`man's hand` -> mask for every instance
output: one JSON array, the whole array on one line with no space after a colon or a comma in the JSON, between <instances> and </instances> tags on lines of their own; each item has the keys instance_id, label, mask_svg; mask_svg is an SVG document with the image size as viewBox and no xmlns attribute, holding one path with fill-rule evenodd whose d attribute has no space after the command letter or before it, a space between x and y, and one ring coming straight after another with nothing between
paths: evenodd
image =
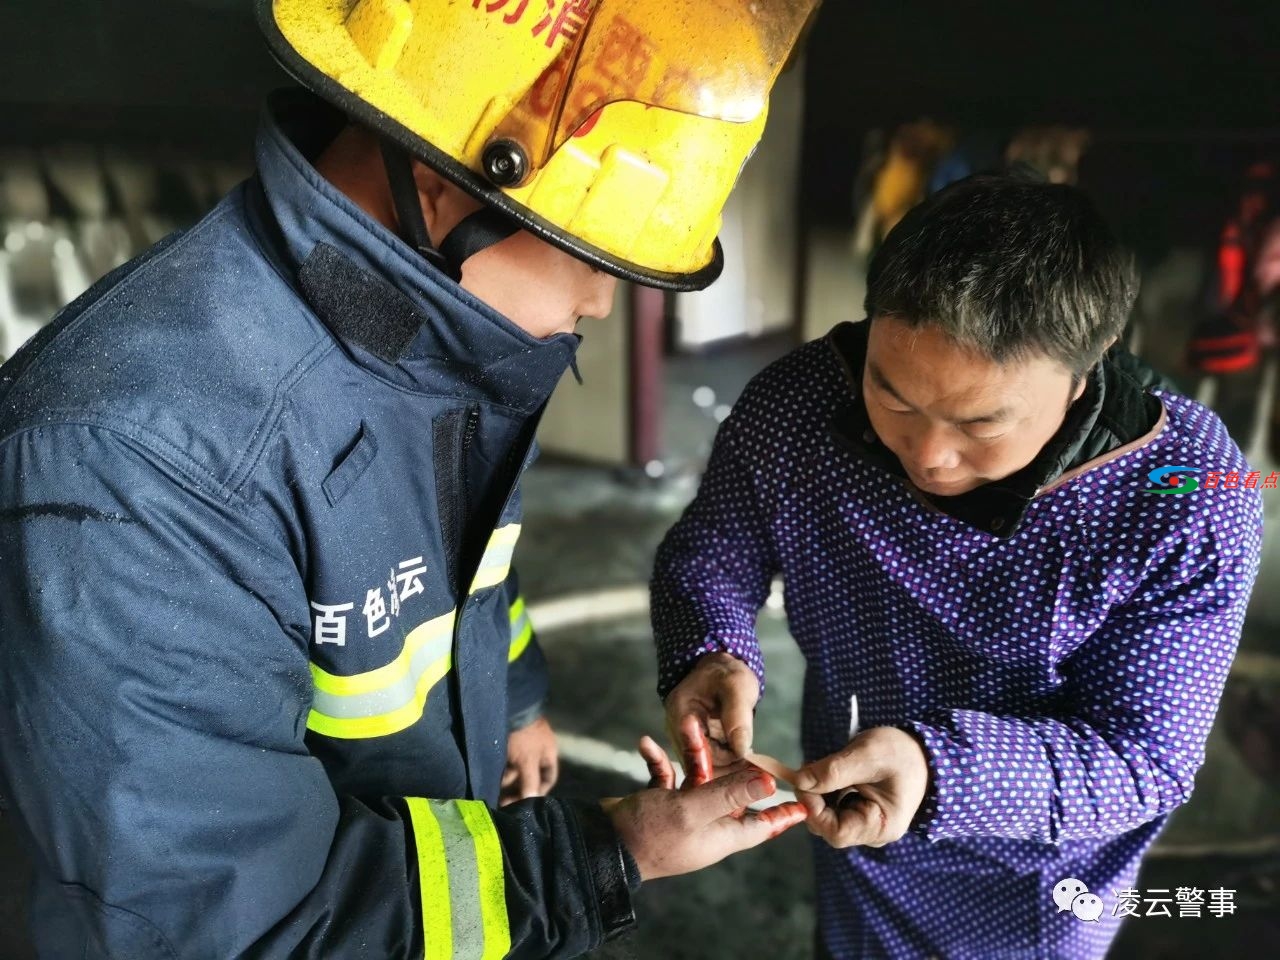
<instances>
[{"instance_id":1,"label":"man's hand","mask_svg":"<svg viewBox=\"0 0 1280 960\"><path fill-rule=\"evenodd\" d=\"M913 734L894 728L876 727L857 735L843 750L805 766L798 772L796 785L799 798L809 812L808 825L810 832L825 839L833 847L842 848L861 845L879 848L904 836L927 792L930 776L925 749Z\"/></svg>"},{"instance_id":2,"label":"man's hand","mask_svg":"<svg viewBox=\"0 0 1280 960\"><path fill-rule=\"evenodd\" d=\"M532 723L509 734L506 767L501 781L500 806L505 806L523 799L547 795L558 779L558 752L556 738L553 730L546 718L540 717Z\"/></svg>"},{"instance_id":3,"label":"man's hand","mask_svg":"<svg viewBox=\"0 0 1280 960\"><path fill-rule=\"evenodd\" d=\"M641 742L641 750L657 787L618 799L607 799L601 803L640 870L642 881L693 872L775 837L806 818L805 807L799 803L788 803L735 818L734 814L751 803L771 796L777 788L772 776L759 770L741 771L711 782L698 783L691 776L680 791L673 790L674 770L663 749L648 737Z\"/></svg>"},{"instance_id":4,"label":"man's hand","mask_svg":"<svg viewBox=\"0 0 1280 960\"><path fill-rule=\"evenodd\" d=\"M712 742L712 765L719 771L732 765L751 750L753 735L753 712L759 697L759 683L755 674L745 663L726 653L713 653L702 657L686 677L667 697L665 703L668 734L683 759L697 753L697 744L690 739L690 732L695 726L704 737L708 734L710 721L718 720L724 731L724 742ZM688 718L694 718L693 727L689 725ZM691 773L686 762L686 774Z\"/></svg>"}]
</instances>

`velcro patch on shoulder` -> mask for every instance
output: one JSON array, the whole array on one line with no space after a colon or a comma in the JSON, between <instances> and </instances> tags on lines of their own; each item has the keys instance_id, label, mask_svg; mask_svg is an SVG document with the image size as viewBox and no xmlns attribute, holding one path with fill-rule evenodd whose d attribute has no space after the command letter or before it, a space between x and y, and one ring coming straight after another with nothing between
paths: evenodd
<instances>
[{"instance_id":1,"label":"velcro patch on shoulder","mask_svg":"<svg viewBox=\"0 0 1280 960\"><path fill-rule=\"evenodd\" d=\"M298 278L303 294L322 321L341 338L360 346L387 363L395 363L403 356L425 319L408 297L386 281L362 269L332 246L318 242L298 271Z\"/></svg>"}]
</instances>

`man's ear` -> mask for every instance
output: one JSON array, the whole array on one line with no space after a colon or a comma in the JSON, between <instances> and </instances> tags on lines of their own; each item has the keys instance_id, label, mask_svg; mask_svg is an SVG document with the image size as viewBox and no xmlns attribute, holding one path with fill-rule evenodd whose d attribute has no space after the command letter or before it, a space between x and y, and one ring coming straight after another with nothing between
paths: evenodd
<instances>
[{"instance_id":1,"label":"man's ear","mask_svg":"<svg viewBox=\"0 0 1280 960\"><path fill-rule=\"evenodd\" d=\"M440 242L437 232L442 215L443 200L448 189L448 185L440 174L426 165L415 160L413 164L413 175L428 232L436 243Z\"/></svg>"},{"instance_id":2,"label":"man's ear","mask_svg":"<svg viewBox=\"0 0 1280 960\"><path fill-rule=\"evenodd\" d=\"M428 233L432 243L438 248L461 221L471 213L481 208L482 204L441 174L425 164L415 160L413 169L415 184Z\"/></svg>"},{"instance_id":3,"label":"man's ear","mask_svg":"<svg viewBox=\"0 0 1280 960\"><path fill-rule=\"evenodd\" d=\"M1073 403L1082 395L1087 385L1089 374L1102 362L1106 355L1119 341L1120 337L1118 335L1111 338L1105 345L1102 352L1102 356L1082 375L1077 378L1076 388L1070 402Z\"/></svg>"},{"instance_id":4,"label":"man's ear","mask_svg":"<svg viewBox=\"0 0 1280 960\"><path fill-rule=\"evenodd\" d=\"M1089 373L1087 373L1082 376L1078 377L1075 389L1068 403L1068 407L1075 403L1081 397L1087 386Z\"/></svg>"}]
</instances>

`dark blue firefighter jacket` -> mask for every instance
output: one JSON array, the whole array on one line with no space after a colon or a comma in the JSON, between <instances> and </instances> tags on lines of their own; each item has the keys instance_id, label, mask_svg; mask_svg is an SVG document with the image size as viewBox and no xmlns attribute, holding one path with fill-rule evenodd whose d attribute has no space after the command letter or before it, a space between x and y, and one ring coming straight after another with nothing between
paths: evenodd
<instances>
[{"instance_id":1,"label":"dark blue firefighter jacket","mask_svg":"<svg viewBox=\"0 0 1280 960\"><path fill-rule=\"evenodd\" d=\"M630 923L634 866L598 806L545 798L495 810L509 723L533 715L545 693L545 670L509 571L521 517L518 489L539 412L575 353L576 336L535 340L448 280L321 178L309 162L343 121L308 95L273 97L258 143L258 174L230 194L206 219L104 278L1 369L0 378L0 803L36 863L32 930L42 956L53 958L404 957L560 957L580 954Z\"/></svg>"}]
</instances>

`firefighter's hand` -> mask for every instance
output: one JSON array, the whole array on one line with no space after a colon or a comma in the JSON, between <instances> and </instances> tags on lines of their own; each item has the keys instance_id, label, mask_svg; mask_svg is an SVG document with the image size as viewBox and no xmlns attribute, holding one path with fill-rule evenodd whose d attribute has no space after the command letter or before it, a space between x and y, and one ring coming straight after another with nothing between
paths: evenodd
<instances>
[{"instance_id":1,"label":"firefighter's hand","mask_svg":"<svg viewBox=\"0 0 1280 960\"><path fill-rule=\"evenodd\" d=\"M690 732L695 726L704 737L709 736L711 720L716 720L723 731L723 740L716 739L711 742L712 764L718 774L728 768L751 750L753 735L753 712L760 695L759 682L754 672L742 661L726 653L712 653L702 657L681 683L670 692L665 701L667 729L672 741L683 759L697 752L697 745L690 738ZM686 763L686 775L691 773Z\"/></svg>"},{"instance_id":2,"label":"firefighter's hand","mask_svg":"<svg viewBox=\"0 0 1280 960\"><path fill-rule=\"evenodd\" d=\"M500 807L523 799L547 795L558 778L558 749L554 732L547 719L540 717L529 725L509 734L506 766L501 782Z\"/></svg>"},{"instance_id":3,"label":"firefighter's hand","mask_svg":"<svg viewBox=\"0 0 1280 960\"><path fill-rule=\"evenodd\" d=\"M924 747L914 735L896 728L879 727L865 730L840 751L803 767L796 777L797 795L809 812L808 829L837 849L859 845L882 847L904 836L928 790L930 774Z\"/></svg>"},{"instance_id":4,"label":"firefighter's hand","mask_svg":"<svg viewBox=\"0 0 1280 960\"><path fill-rule=\"evenodd\" d=\"M621 798L602 800L602 805L637 864L643 881L693 872L775 837L805 819L806 811L800 803L786 803L737 818L733 814L749 804L770 797L777 788L772 776L757 770L744 770L708 783L694 785L691 777L680 791L661 786ZM674 783L674 772L661 747L646 737L640 746L655 783Z\"/></svg>"}]
</instances>

